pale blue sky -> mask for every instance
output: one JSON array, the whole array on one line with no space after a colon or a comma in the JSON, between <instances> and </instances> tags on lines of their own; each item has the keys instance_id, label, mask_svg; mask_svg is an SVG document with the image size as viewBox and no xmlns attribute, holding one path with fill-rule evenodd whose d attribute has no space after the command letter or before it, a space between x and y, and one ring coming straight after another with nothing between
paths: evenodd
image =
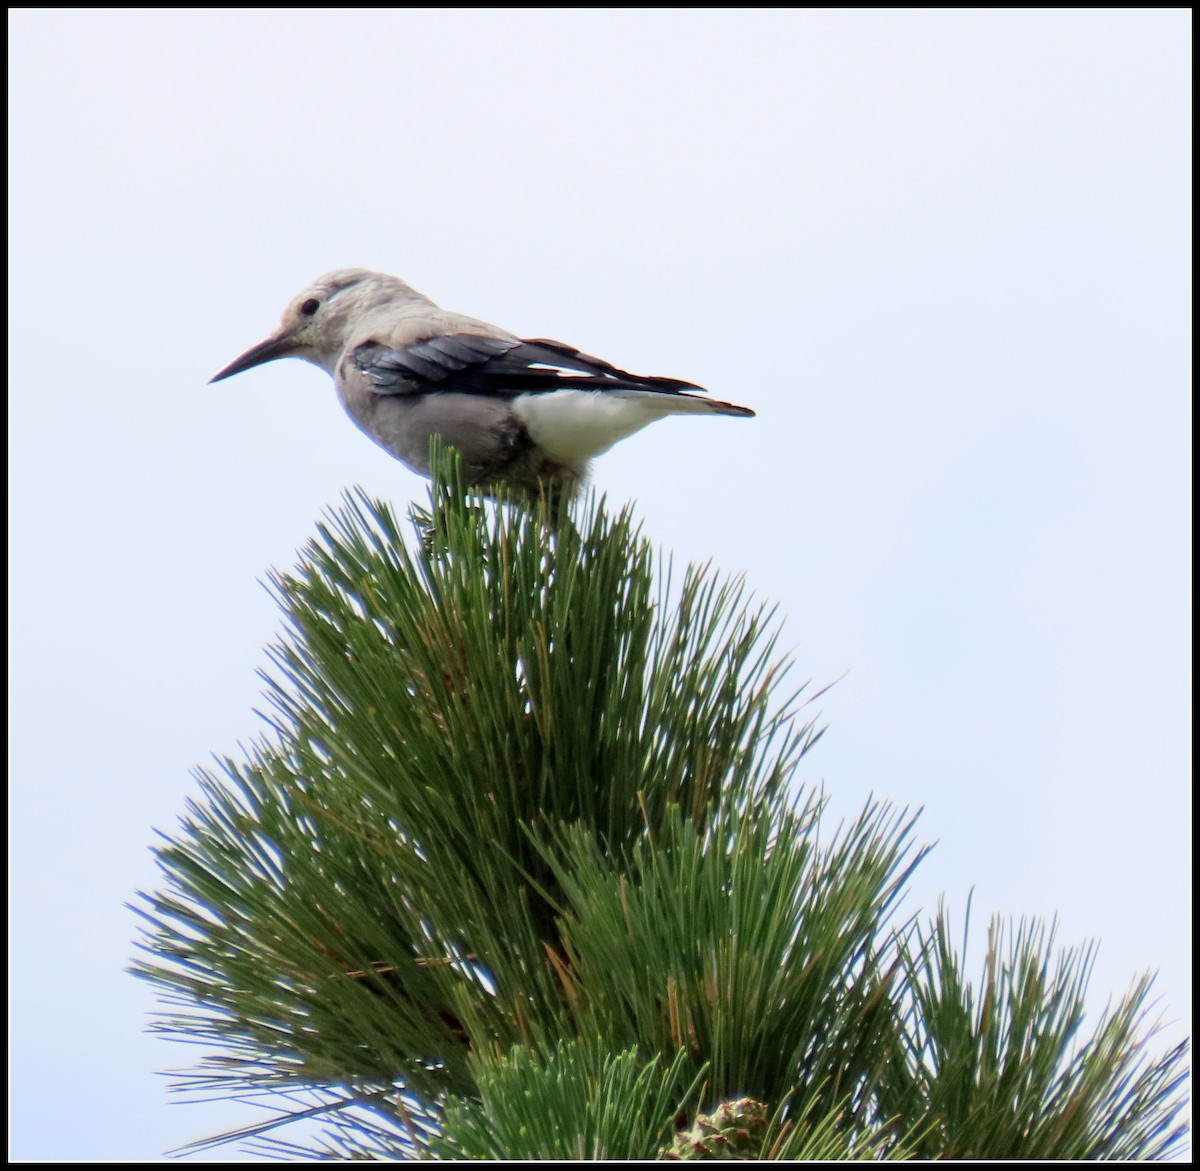
<instances>
[{"instance_id":1,"label":"pale blue sky","mask_svg":"<svg viewBox=\"0 0 1200 1171\"><path fill-rule=\"evenodd\" d=\"M821 702L831 729L803 770L847 814L871 794L923 810L918 837L939 844L915 877L909 907L962 906L974 886L976 913L1059 915L1061 942L1102 941L1092 989L1096 1008L1154 967L1171 1038L1190 1030L1190 10L10 9L11 110L12 1150L14 1158L139 1160L250 1117L231 1105L169 1108L163 1070L195 1057L142 1033L152 997L124 972L136 926L122 902L156 882L148 847L195 792L189 769L259 733L257 668L280 623L258 580L291 561L323 509L354 483L403 506L424 484L352 427L319 370L283 361L210 388L207 378L268 331L291 294L333 266L391 271L444 304L531 336L556 337L631 369L690 379L760 412L756 421L671 419L599 459L593 482L617 500L635 499L648 534L680 559L711 559L781 606L800 677L841 681Z\"/></svg>"}]
</instances>

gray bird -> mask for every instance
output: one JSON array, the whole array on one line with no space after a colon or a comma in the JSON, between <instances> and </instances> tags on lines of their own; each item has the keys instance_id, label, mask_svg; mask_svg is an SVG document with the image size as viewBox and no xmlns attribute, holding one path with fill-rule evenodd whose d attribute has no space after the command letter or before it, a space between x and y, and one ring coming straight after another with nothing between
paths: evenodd
<instances>
[{"instance_id":1,"label":"gray bird","mask_svg":"<svg viewBox=\"0 0 1200 1171\"><path fill-rule=\"evenodd\" d=\"M331 374L339 398L352 420L374 441L414 471L428 476L431 437L436 435L459 450L470 484L484 488L503 483L533 494L546 487L566 496L587 473L590 460L655 420L672 414L754 416L751 409L690 394L703 388L679 379L636 376L557 341L521 338L488 323L441 308L398 278L352 267L329 272L291 300L276 331L221 370L212 383L278 358L298 356Z\"/></svg>"}]
</instances>

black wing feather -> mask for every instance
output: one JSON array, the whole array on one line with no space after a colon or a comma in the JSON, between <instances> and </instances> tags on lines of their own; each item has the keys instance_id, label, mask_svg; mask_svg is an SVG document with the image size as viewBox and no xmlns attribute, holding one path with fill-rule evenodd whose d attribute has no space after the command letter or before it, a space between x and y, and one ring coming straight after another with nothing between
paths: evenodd
<instances>
[{"instance_id":1,"label":"black wing feather","mask_svg":"<svg viewBox=\"0 0 1200 1171\"><path fill-rule=\"evenodd\" d=\"M637 376L559 342L546 339L513 340L468 333L437 336L397 348L369 342L357 348L351 358L379 394L407 395L443 392L468 393L513 397L528 393L545 393L566 389L610 390L631 389L670 393L704 389L684 380Z\"/></svg>"}]
</instances>

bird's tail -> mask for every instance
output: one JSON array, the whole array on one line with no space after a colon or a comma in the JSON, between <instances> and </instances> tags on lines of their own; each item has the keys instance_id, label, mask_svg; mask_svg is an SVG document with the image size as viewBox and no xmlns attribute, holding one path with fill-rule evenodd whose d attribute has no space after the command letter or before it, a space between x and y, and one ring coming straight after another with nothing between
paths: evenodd
<instances>
[{"instance_id":1,"label":"bird's tail","mask_svg":"<svg viewBox=\"0 0 1200 1171\"><path fill-rule=\"evenodd\" d=\"M713 414L737 417L755 417L756 411L731 403L682 392L667 392L648 390L621 389L606 392L613 397L636 400L642 408L662 415L683 414L696 415Z\"/></svg>"}]
</instances>

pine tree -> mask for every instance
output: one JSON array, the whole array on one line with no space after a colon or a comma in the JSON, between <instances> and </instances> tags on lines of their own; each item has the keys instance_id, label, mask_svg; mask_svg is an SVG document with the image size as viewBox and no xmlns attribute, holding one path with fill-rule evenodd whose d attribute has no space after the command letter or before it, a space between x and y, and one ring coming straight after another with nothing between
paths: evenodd
<instances>
[{"instance_id":1,"label":"pine tree","mask_svg":"<svg viewBox=\"0 0 1200 1171\"><path fill-rule=\"evenodd\" d=\"M1055 949L1052 928L992 923L982 977L972 982L945 910L928 923L900 916L897 903L924 851L913 843L914 817L873 800L851 823L828 830L822 797L795 786L796 765L822 733L804 714L808 687L789 691L773 613L704 566L675 579L625 511L586 501L561 517L551 508L471 502L452 458L444 459L409 540L390 507L357 493L329 517L293 572L271 577L288 633L270 652L268 735L199 777L200 793L158 853L163 889L140 898L146 930L134 972L156 984L170 1006L154 1027L210 1050L186 1084L193 1091L281 1102L271 1121L230 1136L297 1157L534 1159L1165 1158L1181 1146L1186 1046L1150 1055L1147 978L1085 1031L1084 1002L1092 951Z\"/></svg>"}]
</instances>

